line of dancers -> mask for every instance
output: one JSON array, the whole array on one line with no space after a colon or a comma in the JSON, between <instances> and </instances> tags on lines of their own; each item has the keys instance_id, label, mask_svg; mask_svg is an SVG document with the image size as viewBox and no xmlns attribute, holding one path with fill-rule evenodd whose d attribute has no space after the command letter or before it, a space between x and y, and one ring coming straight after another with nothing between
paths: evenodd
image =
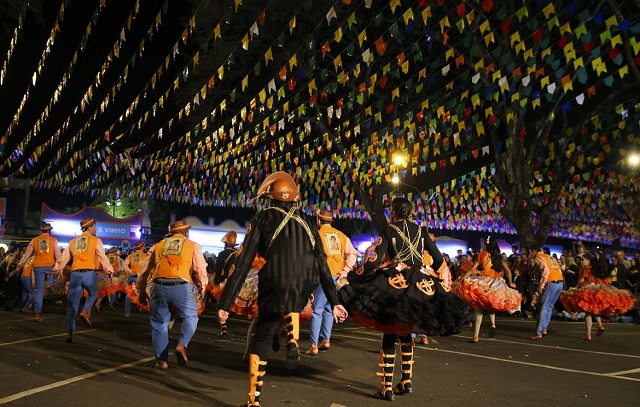
<instances>
[{"instance_id":1,"label":"line of dancers","mask_svg":"<svg viewBox=\"0 0 640 407\"><path fill-rule=\"evenodd\" d=\"M188 365L188 346L197 328L207 289L217 297L218 319L224 337L230 312L251 312L254 318L248 333L246 358L249 364L249 392L245 407L260 406L269 347L279 348L279 330L284 326L287 332L286 367L295 368L300 361L299 338L300 312L309 308L310 298L314 300L311 344L307 354L315 356L320 348L329 349L332 322L342 322L349 316L356 325L381 331L383 335L379 351L378 375L381 387L373 394L375 398L392 401L396 395L413 393L413 334L446 335L458 333L473 321L475 325L471 342L478 343L483 314L488 312L491 323L489 337L496 336L495 312L519 310L521 296L514 288L511 272L500 254L496 239L490 237L472 265L452 285L450 271L428 230L412 221L413 204L405 198L395 198L392 203L390 221L359 266L355 267L355 252L347 237L330 227L333 212L325 210L316 212L319 222L296 207L300 196L295 180L286 172L277 172L268 176L260 186L255 199L267 199L269 206L256 213L248 225L243 244L236 249L235 236L227 234L223 240L228 247L228 256L218 256L223 265L222 279L210 281L201 245L189 239L189 226L183 219L170 224L168 236L145 252L143 243L120 265L119 260L105 253L102 241L96 237L96 221L88 217L80 223L83 234L71 241L67 250L61 254L49 225L43 225L41 236L33 239L20 265L26 265L33 252L31 279L39 293L48 272L62 277L65 266L70 264L66 342L72 343L76 316L91 325L90 309L99 294L99 269L106 278L121 270L125 271L122 285L129 296L124 315L131 313L131 302L149 310L156 369L166 370L169 366L169 330L175 317L183 319L179 340L173 351L179 364ZM568 310L588 313L585 340L591 340L592 316L596 319L599 334L605 332L598 315L626 312L634 304L631 294L594 277L589 271L591 258L584 254L579 287L562 293L562 272L556 262L537 247L531 247L543 275L536 291L541 310L534 341L546 336L553 305L559 298ZM400 350L400 378L395 382L396 344ZM35 321L40 321L41 301L35 298ZM89 293L83 309L78 308L83 291Z\"/></svg>"}]
</instances>

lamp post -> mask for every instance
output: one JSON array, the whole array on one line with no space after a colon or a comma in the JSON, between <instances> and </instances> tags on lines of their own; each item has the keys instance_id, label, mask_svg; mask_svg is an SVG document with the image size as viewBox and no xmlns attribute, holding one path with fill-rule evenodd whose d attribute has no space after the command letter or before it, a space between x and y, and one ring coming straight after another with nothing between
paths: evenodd
<instances>
[{"instance_id":1,"label":"lamp post","mask_svg":"<svg viewBox=\"0 0 640 407\"><path fill-rule=\"evenodd\" d=\"M122 203L120 199L117 199L113 200L108 200L107 199L106 204L110 209L111 207L112 216L115 217L116 217L116 208L120 206L121 206Z\"/></svg>"},{"instance_id":2,"label":"lamp post","mask_svg":"<svg viewBox=\"0 0 640 407\"><path fill-rule=\"evenodd\" d=\"M426 209L427 205L431 200L435 194L430 197L428 201L425 201L422 196L422 192L415 186L407 183L401 182L399 174L400 172L400 167L406 167L408 162L407 155L402 153L398 153L393 155L393 162L396 168L395 167L396 172L393 176L391 180L395 187L395 191L397 192L397 185L403 185L412 189L417 192L418 197L422 203L424 212L420 217L421 222L428 228L426 213Z\"/></svg>"}]
</instances>

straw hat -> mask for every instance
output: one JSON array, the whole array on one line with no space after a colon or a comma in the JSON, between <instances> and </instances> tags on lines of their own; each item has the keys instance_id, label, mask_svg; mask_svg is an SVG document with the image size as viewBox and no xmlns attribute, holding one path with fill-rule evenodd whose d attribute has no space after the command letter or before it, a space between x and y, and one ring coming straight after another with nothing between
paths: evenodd
<instances>
[{"instance_id":1,"label":"straw hat","mask_svg":"<svg viewBox=\"0 0 640 407\"><path fill-rule=\"evenodd\" d=\"M80 222L80 225L82 230L86 230L90 227L96 224L96 220L93 218L86 218Z\"/></svg>"},{"instance_id":2,"label":"straw hat","mask_svg":"<svg viewBox=\"0 0 640 407\"><path fill-rule=\"evenodd\" d=\"M319 209L317 210L316 211L316 215L320 220L331 222L333 219L333 214L332 210L323 209Z\"/></svg>"},{"instance_id":3,"label":"straw hat","mask_svg":"<svg viewBox=\"0 0 640 407\"><path fill-rule=\"evenodd\" d=\"M179 220L174 222L169 225L169 232L173 234L178 233L180 233L188 230L191 226L187 224L185 220Z\"/></svg>"}]
</instances>

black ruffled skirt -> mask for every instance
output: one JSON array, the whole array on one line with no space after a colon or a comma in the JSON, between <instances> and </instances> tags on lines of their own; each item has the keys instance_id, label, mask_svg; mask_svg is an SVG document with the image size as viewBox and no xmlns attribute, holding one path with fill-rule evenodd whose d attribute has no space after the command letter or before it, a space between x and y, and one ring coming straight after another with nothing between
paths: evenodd
<instances>
[{"instance_id":1,"label":"black ruffled skirt","mask_svg":"<svg viewBox=\"0 0 640 407\"><path fill-rule=\"evenodd\" d=\"M368 276L349 275L349 284L339 290L340 302L347 308L354 323L364 327L377 329L386 334L394 333L403 336L412 333L421 333L444 336L457 333L474 318L473 311L464 300L452 292L437 278L433 277L419 266L408 266L402 263L386 263L378 268L375 273Z\"/></svg>"}]
</instances>

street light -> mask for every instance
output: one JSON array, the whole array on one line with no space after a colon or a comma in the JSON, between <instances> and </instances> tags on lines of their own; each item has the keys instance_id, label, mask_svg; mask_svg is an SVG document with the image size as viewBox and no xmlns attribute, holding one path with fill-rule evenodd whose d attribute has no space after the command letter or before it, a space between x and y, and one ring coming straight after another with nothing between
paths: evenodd
<instances>
[{"instance_id":1,"label":"street light","mask_svg":"<svg viewBox=\"0 0 640 407\"><path fill-rule=\"evenodd\" d=\"M121 205L122 203L120 199L115 199L117 200L108 200L106 201L106 205L111 208L113 217L116 217L116 207L122 206Z\"/></svg>"},{"instance_id":2,"label":"street light","mask_svg":"<svg viewBox=\"0 0 640 407\"><path fill-rule=\"evenodd\" d=\"M636 153L631 153L628 157L627 159L628 163L631 167L637 167L639 164L640 166L640 155L639 155Z\"/></svg>"}]
</instances>

